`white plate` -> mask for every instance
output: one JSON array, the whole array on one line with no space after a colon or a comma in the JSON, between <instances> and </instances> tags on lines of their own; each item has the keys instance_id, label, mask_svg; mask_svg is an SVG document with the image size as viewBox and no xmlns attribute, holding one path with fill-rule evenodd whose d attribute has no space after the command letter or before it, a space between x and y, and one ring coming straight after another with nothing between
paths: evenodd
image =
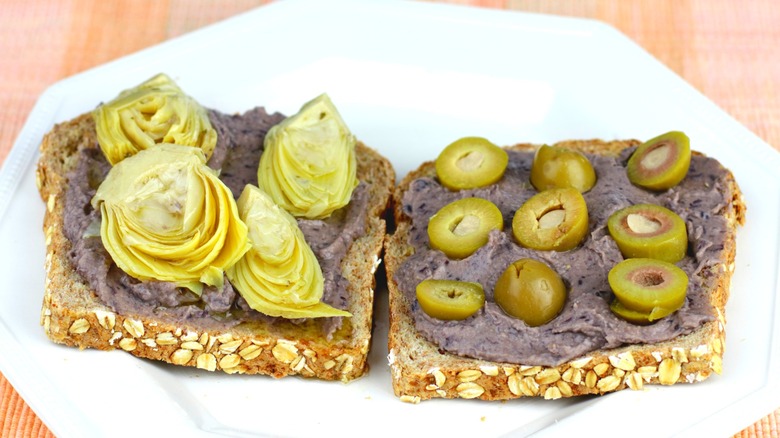
<instances>
[{"instance_id":1,"label":"white plate","mask_svg":"<svg viewBox=\"0 0 780 438\"><path fill-rule=\"evenodd\" d=\"M0 180L0 277L5 285L0 291L0 369L45 423L59 436L172 435L360 435L375 433L484 436L510 434L558 435L597 428L600 433L621 435L726 434L739 431L780 405L779 363L778 218L780 211L780 155L617 31L596 21L413 3L390 3L297 1L273 4L56 83L41 96L5 163ZM356 135L391 159L400 177L461 135L483 135L502 145L521 141L548 142L572 138L647 138L672 129L686 130L695 148L717 158L734 171L749 207L746 226L739 231L737 265L727 310L728 322L724 374L698 384L625 391L602 397L552 401L526 399L502 403L441 399L410 406L393 397L386 358L387 306L384 290L379 290L370 375L348 385L291 378L279 380L255 376L230 376L139 360L123 352L80 351L49 343L38 323L43 287L44 242L40 224L44 208L34 184L34 164L40 139L57 122L71 118L160 71L167 72L204 105L226 111L243 111L259 104L289 114L319 92L328 91Z\"/></svg>"}]
</instances>

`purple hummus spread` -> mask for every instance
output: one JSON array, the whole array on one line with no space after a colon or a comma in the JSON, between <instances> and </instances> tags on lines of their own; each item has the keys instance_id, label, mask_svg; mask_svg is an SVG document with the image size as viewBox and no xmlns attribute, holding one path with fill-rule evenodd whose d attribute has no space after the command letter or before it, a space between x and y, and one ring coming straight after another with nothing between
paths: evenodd
<instances>
[{"instance_id":1,"label":"purple hummus spread","mask_svg":"<svg viewBox=\"0 0 780 438\"><path fill-rule=\"evenodd\" d=\"M413 317L418 331L442 350L459 355L494 361L554 366L598 349L615 347L625 344L659 342L692 332L704 322L715 318L708 294L712 282L708 268L719 266L729 225L723 214L729 207L730 199L725 197L727 172L715 159L693 155L687 177L676 187L660 193L647 191L630 184L624 166L634 148L623 151L619 157L587 155L597 174L597 184L584 195L589 212L589 233L581 245L567 252L537 251L521 247L513 240L511 223L515 211L537 191L528 182L534 152L509 151L509 164L503 179L496 184L478 189L451 191L443 187L436 179L425 177L412 181L402 201L403 212L413 220L408 242L416 251L395 271L394 280L412 306ZM676 264L690 277L686 302L677 312L650 325L642 326L630 323L614 315L608 308L613 296L607 280L607 272L623 258L607 227L607 219L615 211L637 203L659 204L675 212L686 222L689 241L688 255ZM504 313L494 301L493 290L500 274L515 260L528 257L545 262L561 276L568 290L568 296L562 312L549 323L534 328ZM430 249L427 233L428 219L447 203L466 197L486 198L496 204L503 214L505 230L491 232L488 243L464 260L450 260L441 251ZM486 297L485 306L473 316L463 321L443 321L428 316L417 303L415 293L416 285L427 278L478 282L483 286Z\"/></svg>"},{"instance_id":2,"label":"purple hummus spread","mask_svg":"<svg viewBox=\"0 0 780 438\"><path fill-rule=\"evenodd\" d=\"M100 211L92 209L90 202L100 184L110 169L110 165L96 144L95 148L81 150L76 168L68 177L68 186L65 198L64 226L65 234L72 244L71 259L78 273L84 277L101 301L120 313L129 315L150 316L176 324L189 323L210 328L223 328L254 320L263 320L272 324L281 320L253 311L225 277L223 289L205 285L201 297L170 282L136 280L122 271L113 263L96 230L100 220ZM346 309L348 300L347 281L341 274L341 262L353 240L364 233L368 192L366 184L361 182L353 192L350 204L322 220L298 219L298 224L321 266L324 278L323 302L340 309ZM272 126L285 119L280 113L269 114L262 108L256 108L241 115L228 115L213 111L209 111L209 118L218 135L218 141L208 166L220 170L220 178L231 190L237 198L247 183L257 185L257 167L262 153L265 135ZM325 318L321 329L330 336L341 326L342 318Z\"/></svg>"}]
</instances>

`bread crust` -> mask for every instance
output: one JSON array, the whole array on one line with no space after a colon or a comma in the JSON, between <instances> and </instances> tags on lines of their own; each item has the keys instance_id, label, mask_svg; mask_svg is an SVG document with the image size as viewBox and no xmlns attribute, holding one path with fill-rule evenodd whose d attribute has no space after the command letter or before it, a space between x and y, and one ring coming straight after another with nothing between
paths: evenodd
<instances>
[{"instance_id":1,"label":"bread crust","mask_svg":"<svg viewBox=\"0 0 780 438\"><path fill-rule=\"evenodd\" d=\"M64 235L63 212L68 173L75 167L79 149L98 147L94 122L90 114L85 114L54 127L44 138L40 148L41 154L36 171L36 181L40 194L46 205L43 228L46 240L45 287L41 317L41 323L47 336L54 342L80 348L93 348L103 350L121 349L139 357L226 373L263 374L278 378L293 375L331 380L349 381L363 375L368 370L367 357L371 340L373 302L375 283L374 273L378 267L387 225L383 217L396 178L390 161L358 141L356 149L358 179L369 184L369 205L365 234L352 243L341 265L341 273L348 281L349 300L347 309L353 316L345 323L346 333L339 332L330 340L320 333L298 329L291 324L281 328L273 328L263 324L241 325L225 330L205 330L195 325L175 325L146 316L118 314L99 300L82 277L75 270L68 256L72 244Z\"/></svg>"},{"instance_id":2,"label":"bread crust","mask_svg":"<svg viewBox=\"0 0 780 438\"><path fill-rule=\"evenodd\" d=\"M412 220L402 211L402 197L412 181L423 176L435 177L435 163L430 160L411 172L399 184L393 192L393 213L396 225L395 233L386 240L384 258L388 281L390 318L388 356L394 392L403 401L414 403L433 398L476 398L484 400L501 400L532 396L554 399L589 394L602 394L629 388L638 390L649 384L693 383L707 379L713 372L721 374L725 336L725 305L728 297L736 250L736 227L744 223L746 209L741 192L731 172L727 173L727 194L729 201L725 214L729 224L723 259L714 269L718 280L710 295L717 317L694 332L662 343L622 346L618 348L597 350L581 357L556 366L539 366L532 364L502 363L463 357L441 351L416 331L409 303L392 278L405 259L414 254L414 248L407 243ZM555 145L588 153L617 156L624 148L639 145L639 141L570 140ZM531 151L536 146L525 143L507 147L512 150Z\"/></svg>"}]
</instances>

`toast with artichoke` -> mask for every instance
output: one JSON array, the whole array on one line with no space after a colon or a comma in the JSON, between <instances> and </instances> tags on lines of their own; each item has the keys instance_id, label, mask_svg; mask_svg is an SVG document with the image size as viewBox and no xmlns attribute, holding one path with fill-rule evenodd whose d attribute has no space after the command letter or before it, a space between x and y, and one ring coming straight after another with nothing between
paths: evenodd
<instances>
[{"instance_id":1,"label":"toast with artichoke","mask_svg":"<svg viewBox=\"0 0 780 438\"><path fill-rule=\"evenodd\" d=\"M348 381L365 374L371 338L374 286L386 225L382 217L395 181L394 171L389 161L354 138L327 95L318 96L290 118L258 108L232 115L201 107L165 75L159 75L99 106L96 110L55 126L43 139L36 175L40 194L46 205L43 228L46 236L46 277L41 322L48 337L56 343L82 348L121 349L139 357L207 370L281 377L291 375Z\"/></svg>"}]
</instances>

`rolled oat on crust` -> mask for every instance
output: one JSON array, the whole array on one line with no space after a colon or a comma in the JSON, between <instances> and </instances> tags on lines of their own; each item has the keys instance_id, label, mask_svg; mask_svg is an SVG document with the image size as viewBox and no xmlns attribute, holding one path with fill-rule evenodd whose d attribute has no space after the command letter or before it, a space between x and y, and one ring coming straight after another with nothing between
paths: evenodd
<instances>
[{"instance_id":1,"label":"rolled oat on crust","mask_svg":"<svg viewBox=\"0 0 780 438\"><path fill-rule=\"evenodd\" d=\"M645 344L626 344L614 348L598 349L552 365L541 365L533 363L512 363L477 359L449 353L427 339L416 329L409 295L400 290L395 278L404 262L416 252L415 247L407 241L412 232L411 218L404 211L403 198L413 180L423 177L435 178L434 162L427 162L405 177L396 188L393 195L396 231L385 243L385 263L388 281L390 316L388 355L394 392L402 401L414 403L433 398L457 398L499 400L531 396L553 399L589 394L602 394L627 388L639 390L648 384L692 383L707 379L713 372L721 374L725 332L725 307L734 266L736 227L744 223L745 207L741 193L731 173L726 171L724 190L725 207L723 211L728 227L718 262L704 268L710 279L709 301L714 317L692 332L667 341ZM556 144L590 154L618 156L624 149L634 147L640 142L631 141L576 140ZM506 149L510 151L532 151L534 146L529 144L519 144Z\"/></svg>"}]
</instances>

